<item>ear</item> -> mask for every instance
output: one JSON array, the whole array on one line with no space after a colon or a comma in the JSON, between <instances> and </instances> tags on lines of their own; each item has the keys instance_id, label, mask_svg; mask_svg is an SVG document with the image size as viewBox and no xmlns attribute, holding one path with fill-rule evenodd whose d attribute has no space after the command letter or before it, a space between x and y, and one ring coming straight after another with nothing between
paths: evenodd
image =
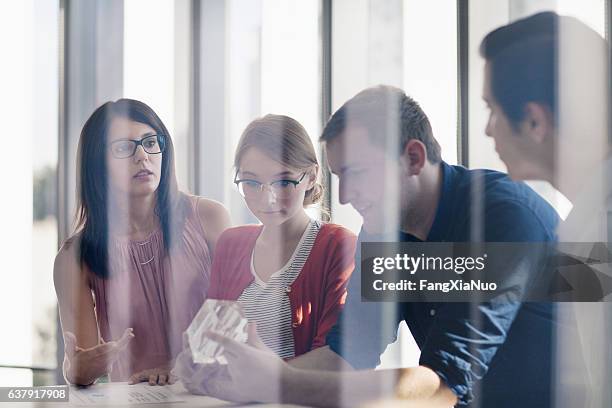
<instances>
[{"instance_id":1,"label":"ear","mask_svg":"<svg viewBox=\"0 0 612 408\"><path fill-rule=\"evenodd\" d=\"M550 109L546 106L540 103L534 102L528 102L525 107L525 117L521 126L521 132L532 138L533 142L541 143L545 142L554 132L554 124L553 115Z\"/></svg>"},{"instance_id":2,"label":"ear","mask_svg":"<svg viewBox=\"0 0 612 408\"><path fill-rule=\"evenodd\" d=\"M410 176L415 175L419 175L427 159L427 154L425 145L420 140L412 139L407 142L400 158L401 164L404 171Z\"/></svg>"}]
</instances>

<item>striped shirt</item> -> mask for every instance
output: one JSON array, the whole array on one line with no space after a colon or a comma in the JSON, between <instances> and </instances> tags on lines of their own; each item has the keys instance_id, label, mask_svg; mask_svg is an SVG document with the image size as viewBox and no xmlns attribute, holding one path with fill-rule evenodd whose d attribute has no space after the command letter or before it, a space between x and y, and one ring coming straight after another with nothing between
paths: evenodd
<instances>
[{"instance_id":1,"label":"striped shirt","mask_svg":"<svg viewBox=\"0 0 612 408\"><path fill-rule=\"evenodd\" d=\"M278 271L271 275L267 283L262 281L256 273L254 266L254 248L251 254L251 272L255 279L242 293L238 299L243 308L248 321L257 323L257 332L264 344L270 348L281 358L291 358L295 356L292 326L292 320L290 303L286 288L293 283L300 273L310 253L321 226L320 222L311 219L289 261Z\"/></svg>"}]
</instances>

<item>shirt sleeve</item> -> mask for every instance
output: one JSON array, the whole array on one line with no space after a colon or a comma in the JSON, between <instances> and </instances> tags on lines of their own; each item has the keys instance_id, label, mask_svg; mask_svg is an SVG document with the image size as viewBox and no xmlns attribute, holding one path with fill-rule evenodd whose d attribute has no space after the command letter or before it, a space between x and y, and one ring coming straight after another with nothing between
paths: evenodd
<instances>
[{"instance_id":1,"label":"shirt sleeve","mask_svg":"<svg viewBox=\"0 0 612 408\"><path fill-rule=\"evenodd\" d=\"M397 338L397 329L401 320L400 311L398 304L377 302L361 302L361 291L360 250L358 241L356 250L355 269L349 280L347 291L347 299L338 319L326 336L326 343L330 349L340 356L356 369L371 369L380 364L380 357L388 345L394 342Z\"/></svg>"},{"instance_id":2,"label":"shirt sleeve","mask_svg":"<svg viewBox=\"0 0 612 408\"><path fill-rule=\"evenodd\" d=\"M330 255L329 268L326 274L325 290L325 294L322 313L318 322L315 336L312 343L312 349L326 345L326 337L336 322L343 306L345 304L347 293L347 286L350 276L354 269L354 261L356 241L356 236L349 232L341 229L332 238L334 245L334 251Z\"/></svg>"},{"instance_id":3,"label":"shirt sleeve","mask_svg":"<svg viewBox=\"0 0 612 408\"><path fill-rule=\"evenodd\" d=\"M224 231L218 239L211 267L209 288L207 295L207 299L223 299L223 287L222 274L226 266L228 258L228 243L231 239L229 230Z\"/></svg>"},{"instance_id":4,"label":"shirt sleeve","mask_svg":"<svg viewBox=\"0 0 612 408\"><path fill-rule=\"evenodd\" d=\"M466 405L473 397L472 390L474 382L483 379L498 349L504 344L511 326L521 307L521 291L528 287L530 278L535 275L541 266L542 259L538 257L509 257L513 262L503 264L509 271L505 274L511 277L513 285L505 287L498 296L486 302L462 303L449 303L441 304L436 312L436 321L421 351L420 364L428 367L438 374L459 399L459 405ZM528 208L510 201L490 208L486 220L496 220L495 224L486 225L484 235L487 242L542 242L550 240L550 234Z\"/></svg>"}]
</instances>

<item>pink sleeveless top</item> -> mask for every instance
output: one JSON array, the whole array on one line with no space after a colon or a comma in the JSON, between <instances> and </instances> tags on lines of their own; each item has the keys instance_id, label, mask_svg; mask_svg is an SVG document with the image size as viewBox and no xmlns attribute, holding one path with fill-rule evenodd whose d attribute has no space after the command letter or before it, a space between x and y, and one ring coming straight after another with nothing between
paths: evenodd
<instances>
[{"instance_id":1,"label":"pink sleeveless top","mask_svg":"<svg viewBox=\"0 0 612 408\"><path fill-rule=\"evenodd\" d=\"M156 230L143 241L112 239L109 243L109 267L112 277L104 279L90 273L90 286L94 294L96 314L101 336L105 341L118 340L126 328L133 327L135 336L112 369L110 376L112 381L126 381L132 374L142 370L158 367L168 363L179 353L182 347L182 335L206 298L209 282L211 259L204 232L196 210L197 197L188 197L189 206L180 242L176 242L169 255L164 257L163 236L161 229Z\"/></svg>"}]
</instances>

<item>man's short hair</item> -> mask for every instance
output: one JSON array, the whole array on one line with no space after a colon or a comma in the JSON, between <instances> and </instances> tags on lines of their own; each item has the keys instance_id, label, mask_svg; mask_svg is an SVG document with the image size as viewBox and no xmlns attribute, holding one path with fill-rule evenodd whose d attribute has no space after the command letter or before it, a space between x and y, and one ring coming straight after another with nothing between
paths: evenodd
<instances>
[{"instance_id":1,"label":"man's short hair","mask_svg":"<svg viewBox=\"0 0 612 408\"><path fill-rule=\"evenodd\" d=\"M566 38L576 41L593 41L599 46L605 46L605 41L593 30L573 17L561 16L553 12L541 12L496 29L485 36L480 46L480 54L490 65L490 87L493 96L515 128L524 119L526 103L535 102L548 107L556 118L558 113L558 72L559 28L563 30L564 45Z\"/></svg>"},{"instance_id":2,"label":"man's short hair","mask_svg":"<svg viewBox=\"0 0 612 408\"><path fill-rule=\"evenodd\" d=\"M415 139L420 141L425 145L428 161L434 164L441 162L441 149L433 134L429 120L417 102L408 96L400 89L390 86L382 85L365 89L349 100L331 116L322 133L320 141L329 142L344 132L347 127L353 125L363 126L367 131L371 141L384 147L389 147L390 138L396 136L399 142L398 153L402 154L409 140ZM395 146L390 147L395 150Z\"/></svg>"}]
</instances>

